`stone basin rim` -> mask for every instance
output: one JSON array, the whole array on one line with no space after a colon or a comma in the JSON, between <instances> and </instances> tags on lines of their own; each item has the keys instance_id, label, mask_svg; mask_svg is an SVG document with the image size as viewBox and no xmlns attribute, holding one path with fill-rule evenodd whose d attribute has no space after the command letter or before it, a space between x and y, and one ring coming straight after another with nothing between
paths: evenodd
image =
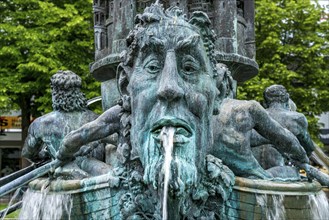
<instances>
[{"instance_id":1,"label":"stone basin rim","mask_svg":"<svg viewBox=\"0 0 329 220\"><path fill-rule=\"evenodd\" d=\"M307 195L314 194L320 192L322 188L321 184L316 181L310 182L312 183L306 181L292 182L277 181L254 179L249 179L240 177L236 177L236 181L235 183L234 190L260 194L265 194L288 195Z\"/></svg>"},{"instance_id":2,"label":"stone basin rim","mask_svg":"<svg viewBox=\"0 0 329 220\"><path fill-rule=\"evenodd\" d=\"M233 190L240 191L261 194L269 194L292 195L308 195L320 192L323 187L317 181L309 182L305 181L299 182L290 182L263 180L259 180L251 179L240 177L236 177L235 184ZM73 193L84 192L92 190L105 188L107 187L111 187L111 183L110 185L112 175L106 174L100 176L92 177L80 180L62 180L48 181L47 178L39 178L29 183L29 189L36 191L40 191L46 184L49 193Z\"/></svg>"},{"instance_id":3,"label":"stone basin rim","mask_svg":"<svg viewBox=\"0 0 329 220\"><path fill-rule=\"evenodd\" d=\"M107 188L111 188L111 178L113 178L113 176L109 174L105 174L103 175L77 180L60 180L50 181L46 178L39 178L30 182L28 186L30 190L37 191L42 191L42 189L46 186L47 190L45 190L45 192L50 193L60 193L60 194L85 192L100 189Z\"/></svg>"}]
</instances>

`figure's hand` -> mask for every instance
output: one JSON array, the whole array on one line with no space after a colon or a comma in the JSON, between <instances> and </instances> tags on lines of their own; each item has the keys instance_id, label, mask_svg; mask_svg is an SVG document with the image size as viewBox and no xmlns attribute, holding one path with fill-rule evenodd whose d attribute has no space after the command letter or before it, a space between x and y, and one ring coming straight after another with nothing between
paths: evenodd
<instances>
[{"instance_id":1,"label":"figure's hand","mask_svg":"<svg viewBox=\"0 0 329 220\"><path fill-rule=\"evenodd\" d=\"M61 161L65 162L69 162L70 161L74 159L72 158L74 158L72 154L66 152L66 148L67 149L63 143L62 143L60 147L58 152L56 154L56 158Z\"/></svg>"},{"instance_id":2,"label":"figure's hand","mask_svg":"<svg viewBox=\"0 0 329 220\"><path fill-rule=\"evenodd\" d=\"M301 147L301 152L299 154L291 155L291 158L296 161L298 161L298 162L303 164L305 163L309 164L309 158L308 158L306 153L304 149L302 148Z\"/></svg>"},{"instance_id":3,"label":"figure's hand","mask_svg":"<svg viewBox=\"0 0 329 220\"><path fill-rule=\"evenodd\" d=\"M72 160L73 158L66 155L64 155L59 152L57 152L56 157L57 159L64 162L68 162Z\"/></svg>"},{"instance_id":4,"label":"figure's hand","mask_svg":"<svg viewBox=\"0 0 329 220\"><path fill-rule=\"evenodd\" d=\"M42 150L38 153L38 157L36 161L40 162L49 160L50 158L53 159L54 159L54 158L50 156L48 151L45 149L40 149Z\"/></svg>"},{"instance_id":5,"label":"figure's hand","mask_svg":"<svg viewBox=\"0 0 329 220\"><path fill-rule=\"evenodd\" d=\"M79 151L74 154L74 156L85 156L91 153L94 148L92 146L88 145L84 145L80 147Z\"/></svg>"},{"instance_id":6,"label":"figure's hand","mask_svg":"<svg viewBox=\"0 0 329 220\"><path fill-rule=\"evenodd\" d=\"M310 164L308 163L310 162L309 159L305 153L303 160L302 158L301 162L304 163Z\"/></svg>"}]
</instances>

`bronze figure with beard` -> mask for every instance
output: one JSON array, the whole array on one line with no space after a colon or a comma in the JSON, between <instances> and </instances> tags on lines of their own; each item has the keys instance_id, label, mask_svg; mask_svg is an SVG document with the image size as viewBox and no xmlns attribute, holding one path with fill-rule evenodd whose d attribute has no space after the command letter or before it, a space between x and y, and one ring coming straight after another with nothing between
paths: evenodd
<instances>
[{"instance_id":1,"label":"bronze figure with beard","mask_svg":"<svg viewBox=\"0 0 329 220\"><path fill-rule=\"evenodd\" d=\"M178 10L174 10L163 19L157 21L157 17L149 14L141 18L144 23L150 22L142 27L144 30L137 33L131 43L136 45L137 57L132 66L125 66L125 77L129 85L123 91L127 92L131 99L131 144L141 161L144 168L144 181L157 186L162 167L164 150L160 143L159 136L162 127L171 127L175 128L172 170L171 183L174 190L182 191L191 186L195 186L198 180L198 170L204 166L204 160L207 149L212 143L211 118L214 109L215 99L219 92L216 86L214 67L205 48L205 40L199 29L183 20L173 18L180 16Z\"/></svg>"},{"instance_id":2,"label":"bronze figure with beard","mask_svg":"<svg viewBox=\"0 0 329 220\"><path fill-rule=\"evenodd\" d=\"M221 95L216 85L220 84L214 56L214 35L210 28L210 20L204 12L195 12L188 22L185 17L177 7L170 8L165 11L159 3L145 9L144 13L136 18L137 25L127 38L127 44L128 48L118 69L118 85L122 96L120 104L106 111L94 121L67 135L57 156L61 160L70 160L79 147L89 142L103 138L120 129L119 141L117 149L117 155L121 163L115 170L116 175L122 176L121 189L130 188L129 197L126 192L120 199L121 209L121 217L126 218L136 216L137 209L142 209L144 213L152 213L153 217L159 216L159 207L154 203L150 206L151 197L162 197L164 173L163 167L165 147L162 143L160 135L162 129L169 127L174 129L172 160L170 164L169 191L169 219L178 219L183 216L205 217L209 219L216 218L224 214L223 201L227 199L234 183L234 175L230 169L223 165L220 159L207 155L213 143L211 116L217 111ZM200 209L199 203L205 204ZM136 204L131 204L132 199Z\"/></svg>"},{"instance_id":3,"label":"bronze figure with beard","mask_svg":"<svg viewBox=\"0 0 329 220\"><path fill-rule=\"evenodd\" d=\"M215 106L216 97L219 93L216 84L216 77L215 64L211 58L211 46L205 43L210 44L212 35L209 28L197 27L211 24L206 15L200 12L204 21L195 19L191 21L195 26L186 21L178 8L170 10L165 14L160 6L149 8L150 13L145 13L139 17L141 23L128 38L129 51L125 56L125 60L121 65L121 69L118 81L123 97L129 97L128 104L132 110L130 115L131 121L131 151L122 154L129 154L130 159L140 158L142 164L145 169L144 178L145 182L157 185L159 171L158 168L163 159L163 150L160 143L159 133L164 126L175 128L174 147L173 153L175 165L180 176L175 177L174 184L177 188L181 184L192 186L196 184L198 178L197 169L204 166L204 160L208 148L212 143L212 134L211 119ZM116 106L104 113L95 121L84 126L78 130L69 134L65 139L59 158L64 160L69 150L64 148L72 149L94 140L105 137L114 131L113 127L118 127L120 107ZM97 129L93 127L101 127L106 125L106 129ZM81 137L82 133L88 133L87 137ZM119 148L126 144L119 144Z\"/></svg>"},{"instance_id":4,"label":"bronze figure with beard","mask_svg":"<svg viewBox=\"0 0 329 220\"><path fill-rule=\"evenodd\" d=\"M180 219L184 217L204 217L208 219L219 218L224 215L223 201L226 201L234 183L234 175L232 171L221 163L220 159L207 154L213 145L212 118L213 114L217 113L221 97L217 86L220 84L214 54L214 35L210 28L210 20L204 12L194 12L189 22L176 6L164 11L161 5L155 4L145 10L143 14L137 16L137 25L127 38L128 50L123 56L123 61L120 66L121 70L118 79L119 88L123 96L129 97L126 101L131 111L129 116L123 116L120 122L125 122L126 118L130 117L130 143L119 143L118 150L125 155L127 161L138 158L143 168L141 179L153 196L161 197L164 186L164 165L165 153L168 149L161 139L161 132L169 128L174 130L173 139L172 159L170 163L168 210L168 219ZM158 209L154 209L153 217L159 216Z\"/></svg>"},{"instance_id":5,"label":"bronze figure with beard","mask_svg":"<svg viewBox=\"0 0 329 220\"><path fill-rule=\"evenodd\" d=\"M294 153L302 160L305 153L295 140L284 134L285 130L278 124L272 121L261 106L255 102L230 99L228 94L232 89L226 90L228 76L223 73L222 65L217 65L214 55L214 35L210 28L210 20L204 12L194 12L188 22L176 6L165 10L157 3L145 9L144 13L136 17L136 26L127 38L128 50L122 55L123 61L119 64L117 80L121 96L120 104L106 111L96 120L67 135L57 157L63 160L71 157L80 146L92 141L104 138L120 129L119 141L117 149L117 155L121 163L113 171L121 180L118 196L122 219L141 219L140 213L155 219L161 219L160 209L158 203L163 194L164 176L164 160L167 149L161 138L161 130L174 129L173 140L172 159L170 163L168 210L169 214L168 219L195 218L217 219L230 214L224 211L223 205L227 200L234 183L234 173L221 162L220 157L236 174L261 178L273 178L270 174L263 170L253 156L250 147L250 136L253 127L258 128L267 138L274 138L278 133L287 145L293 145ZM263 120L257 120L261 115Z\"/></svg>"},{"instance_id":6,"label":"bronze figure with beard","mask_svg":"<svg viewBox=\"0 0 329 220\"><path fill-rule=\"evenodd\" d=\"M53 111L34 120L30 126L29 131L22 150L22 156L34 162L40 161L45 159L48 157L54 158L56 156L56 152L60 149L61 142L63 139L69 132L77 129L88 122L95 120L99 116L87 108L87 101L81 89L82 83L80 77L73 72L68 70L64 71L60 70L51 77L52 103Z\"/></svg>"}]
</instances>

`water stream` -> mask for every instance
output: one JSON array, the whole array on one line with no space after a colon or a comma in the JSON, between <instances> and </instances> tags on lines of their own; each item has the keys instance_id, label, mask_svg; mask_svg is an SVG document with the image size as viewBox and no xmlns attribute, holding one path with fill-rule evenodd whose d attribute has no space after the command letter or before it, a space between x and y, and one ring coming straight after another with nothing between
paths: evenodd
<instances>
[{"instance_id":1,"label":"water stream","mask_svg":"<svg viewBox=\"0 0 329 220\"><path fill-rule=\"evenodd\" d=\"M286 219L286 216L285 218L286 211L283 203L284 199L284 195L274 195L260 194L255 196L258 204L259 205L262 207L265 212L266 218L267 220L271 220Z\"/></svg>"},{"instance_id":2,"label":"water stream","mask_svg":"<svg viewBox=\"0 0 329 220\"><path fill-rule=\"evenodd\" d=\"M14 194L10 200L10 201L6 209L5 213L4 213L2 218L0 219L2 220L6 219L6 216L9 210L9 208L18 197L21 191L21 188L20 188L16 189L16 190Z\"/></svg>"},{"instance_id":3,"label":"water stream","mask_svg":"<svg viewBox=\"0 0 329 220\"><path fill-rule=\"evenodd\" d=\"M267 220L286 219L286 211L284 206L284 202L285 196L283 195L272 195L260 194L256 196L257 204L261 206L263 210ZM308 202L307 209L309 209L309 213L310 219L315 220L324 220L329 219L329 204L326 195L322 190L319 193L308 196ZM306 200L305 202L307 202L307 198Z\"/></svg>"},{"instance_id":4,"label":"water stream","mask_svg":"<svg viewBox=\"0 0 329 220\"><path fill-rule=\"evenodd\" d=\"M19 217L20 220L29 220L48 219L55 220L66 219L70 219L70 215L72 207L72 197L68 194L48 193L47 190L40 192L33 191L28 189L25 193L23 199L23 205Z\"/></svg>"},{"instance_id":5,"label":"water stream","mask_svg":"<svg viewBox=\"0 0 329 220\"><path fill-rule=\"evenodd\" d=\"M171 127L163 127L160 135L163 149L164 149L165 157L163 166L164 176L164 186L163 197L162 218L163 220L167 220L168 218L167 201L169 184L170 174L170 167L172 159L173 144L173 140L175 131L175 128Z\"/></svg>"},{"instance_id":6,"label":"water stream","mask_svg":"<svg viewBox=\"0 0 329 220\"><path fill-rule=\"evenodd\" d=\"M312 212L312 219L316 220L329 219L329 204L326 195L322 190L320 193L314 195L310 195L309 198L309 204L311 208Z\"/></svg>"}]
</instances>

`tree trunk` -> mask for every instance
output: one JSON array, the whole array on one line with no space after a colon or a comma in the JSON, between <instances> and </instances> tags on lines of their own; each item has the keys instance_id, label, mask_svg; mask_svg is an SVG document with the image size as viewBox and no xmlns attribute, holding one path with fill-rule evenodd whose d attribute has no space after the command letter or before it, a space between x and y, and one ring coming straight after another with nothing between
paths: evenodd
<instances>
[{"instance_id":1,"label":"tree trunk","mask_svg":"<svg viewBox=\"0 0 329 220\"><path fill-rule=\"evenodd\" d=\"M31 98L28 96L23 96L21 102L21 106L20 104L22 115L22 142L24 143L28 133L28 129L31 121L31 101L30 103ZM22 168L26 167L31 164L30 163L30 162L24 158L22 158L20 166Z\"/></svg>"}]
</instances>

